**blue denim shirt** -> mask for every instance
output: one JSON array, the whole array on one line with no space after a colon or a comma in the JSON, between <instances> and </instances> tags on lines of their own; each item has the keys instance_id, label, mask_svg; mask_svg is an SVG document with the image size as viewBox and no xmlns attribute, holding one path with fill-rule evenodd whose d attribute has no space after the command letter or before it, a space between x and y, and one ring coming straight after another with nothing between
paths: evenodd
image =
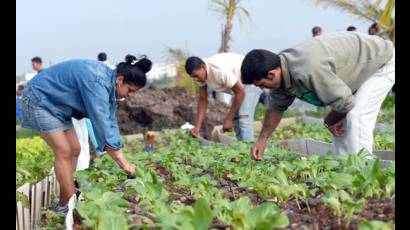
<instances>
[{"instance_id":1,"label":"blue denim shirt","mask_svg":"<svg viewBox=\"0 0 410 230\"><path fill-rule=\"evenodd\" d=\"M119 149L123 147L117 123L116 115L117 105L115 87L116 70L109 67L101 62L93 60L85 60L77 59L63 62L52 66L39 73L31 80L27 84L27 88L31 89L36 105L46 109L54 116L63 121L73 118L80 119L87 116L91 121L93 126L98 147L97 150L102 152L105 145L115 149Z\"/></svg>"}]
</instances>

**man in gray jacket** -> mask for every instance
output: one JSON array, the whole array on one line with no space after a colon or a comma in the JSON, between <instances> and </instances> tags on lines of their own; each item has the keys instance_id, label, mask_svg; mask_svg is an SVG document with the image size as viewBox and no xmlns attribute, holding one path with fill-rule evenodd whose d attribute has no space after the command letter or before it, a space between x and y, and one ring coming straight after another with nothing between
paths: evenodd
<instances>
[{"instance_id":1,"label":"man in gray jacket","mask_svg":"<svg viewBox=\"0 0 410 230\"><path fill-rule=\"evenodd\" d=\"M392 42L376 36L370 36L365 34L348 32L329 33L309 40L292 48L284 50L278 54L265 50L253 50L246 55L241 67L241 75L243 84L253 84L262 88L270 88L269 108L266 112L262 131L258 140L253 146L251 151L252 157L256 160L262 160L267 140L279 123L283 113L292 103L296 97L317 106L330 106L332 110L324 119L325 125L333 135L333 140L338 153L347 154L356 154L363 148L371 153L373 144L373 132L378 114L382 103L395 81L395 49Z\"/></svg>"}]
</instances>

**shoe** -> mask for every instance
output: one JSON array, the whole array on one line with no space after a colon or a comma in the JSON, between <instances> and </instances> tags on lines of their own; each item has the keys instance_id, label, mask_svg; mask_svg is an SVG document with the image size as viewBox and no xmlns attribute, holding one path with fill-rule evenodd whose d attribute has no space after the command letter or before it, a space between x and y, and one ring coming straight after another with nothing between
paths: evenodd
<instances>
[{"instance_id":1,"label":"shoe","mask_svg":"<svg viewBox=\"0 0 410 230\"><path fill-rule=\"evenodd\" d=\"M81 193L77 188L75 192L76 195L77 201Z\"/></svg>"},{"instance_id":2,"label":"shoe","mask_svg":"<svg viewBox=\"0 0 410 230\"><path fill-rule=\"evenodd\" d=\"M68 204L64 205L65 206L60 206L59 202L57 202L54 207L53 209L58 215L63 216L65 217L67 214L69 210Z\"/></svg>"}]
</instances>

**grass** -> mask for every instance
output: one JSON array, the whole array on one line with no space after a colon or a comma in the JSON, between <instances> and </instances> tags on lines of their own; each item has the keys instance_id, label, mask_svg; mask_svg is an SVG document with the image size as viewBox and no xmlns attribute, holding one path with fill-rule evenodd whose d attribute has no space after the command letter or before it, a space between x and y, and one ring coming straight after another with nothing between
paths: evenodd
<instances>
[{"instance_id":1,"label":"grass","mask_svg":"<svg viewBox=\"0 0 410 230\"><path fill-rule=\"evenodd\" d=\"M21 130L16 130L16 139L25 138L30 138L35 136L39 136L38 133L32 130L28 129L19 129Z\"/></svg>"}]
</instances>

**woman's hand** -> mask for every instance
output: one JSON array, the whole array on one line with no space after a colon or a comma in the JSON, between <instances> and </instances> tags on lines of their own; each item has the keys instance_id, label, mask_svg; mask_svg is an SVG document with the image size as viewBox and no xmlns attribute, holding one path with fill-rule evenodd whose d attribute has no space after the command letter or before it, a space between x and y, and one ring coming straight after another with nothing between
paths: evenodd
<instances>
[{"instance_id":1,"label":"woman's hand","mask_svg":"<svg viewBox=\"0 0 410 230\"><path fill-rule=\"evenodd\" d=\"M123 155L121 150L112 149L112 148L106 146L105 150L106 150L108 154L112 157L121 168L128 173L129 177L135 177L135 172L136 166L127 161L127 160Z\"/></svg>"},{"instance_id":2,"label":"woman's hand","mask_svg":"<svg viewBox=\"0 0 410 230\"><path fill-rule=\"evenodd\" d=\"M128 163L128 165L124 168L123 168L127 173L129 178L135 178L136 174L135 176L136 166L134 164Z\"/></svg>"}]
</instances>

